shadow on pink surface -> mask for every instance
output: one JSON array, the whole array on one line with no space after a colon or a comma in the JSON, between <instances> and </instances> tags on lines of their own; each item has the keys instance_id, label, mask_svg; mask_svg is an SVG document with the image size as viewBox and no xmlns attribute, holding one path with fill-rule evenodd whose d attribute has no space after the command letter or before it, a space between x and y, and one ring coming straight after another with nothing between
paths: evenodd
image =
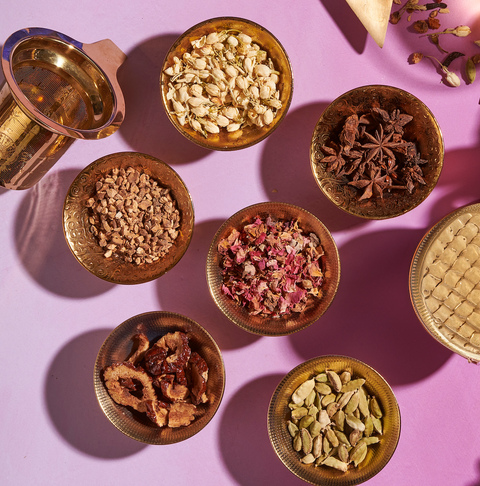
<instances>
[{"instance_id":1,"label":"shadow on pink surface","mask_svg":"<svg viewBox=\"0 0 480 486\"><path fill-rule=\"evenodd\" d=\"M302 207L316 215L330 231L337 231L358 226L364 225L366 221L352 216L338 208L325 197L315 181L310 164L310 146L316 123L327 106L328 102L322 102L307 105L289 112L278 128L266 141L262 156L262 163L261 172L264 189L270 200L286 202Z\"/></svg>"},{"instance_id":2,"label":"shadow on pink surface","mask_svg":"<svg viewBox=\"0 0 480 486\"><path fill-rule=\"evenodd\" d=\"M338 0L320 0L324 7L328 12L330 16L351 46L360 55L365 49L367 36L367 32L361 23L347 3L343 1L339 2Z\"/></svg>"},{"instance_id":3,"label":"shadow on pink surface","mask_svg":"<svg viewBox=\"0 0 480 486\"><path fill-rule=\"evenodd\" d=\"M474 483L470 483L467 485L465 486L480 486L480 460L479 458L476 463L476 467L477 471L476 475L479 477Z\"/></svg>"},{"instance_id":4,"label":"shadow on pink surface","mask_svg":"<svg viewBox=\"0 0 480 486\"><path fill-rule=\"evenodd\" d=\"M136 151L154 156L169 164L181 164L193 162L209 155L209 151L191 142L179 133L167 117L162 102L160 90L160 76L165 56L174 42L180 34L172 34L151 38L139 44L127 54L128 58L119 71L119 83L124 94L126 106L125 119L119 131L127 143Z\"/></svg>"},{"instance_id":5,"label":"shadow on pink surface","mask_svg":"<svg viewBox=\"0 0 480 486\"><path fill-rule=\"evenodd\" d=\"M376 369L392 385L404 384L421 380L441 367L451 355L451 352L433 340L418 320L410 302L408 282L410 262L418 243L424 234L423 230L398 229L362 235L339 248L342 271L339 289L334 301L323 317L306 330L290 338L295 349L305 360L316 356L332 354L346 355L362 360Z\"/></svg>"},{"instance_id":6,"label":"shadow on pink surface","mask_svg":"<svg viewBox=\"0 0 480 486\"><path fill-rule=\"evenodd\" d=\"M68 170L59 172L47 174L38 184L24 193L24 197L16 215L15 228L15 241L19 259L31 277L44 288L56 294L71 298L87 298L105 293L113 287L113 285L96 277L80 265L71 252L65 240L62 225L63 204L70 185L78 174L78 170Z\"/></svg>"},{"instance_id":7,"label":"shadow on pink surface","mask_svg":"<svg viewBox=\"0 0 480 486\"><path fill-rule=\"evenodd\" d=\"M305 483L288 470L277 456L270 442L267 431L266 418L270 400L276 388L284 376L279 374L275 374L258 378L248 383L238 390L228 403L223 405L220 432L218 438L219 446L224 462L237 484L244 486L259 485L304 485Z\"/></svg>"},{"instance_id":8,"label":"shadow on pink surface","mask_svg":"<svg viewBox=\"0 0 480 486\"><path fill-rule=\"evenodd\" d=\"M423 327L415 314L409 296L408 279L410 264L419 243L427 231L447 214L463 205L477 203L479 199L478 181L480 177L480 167L478 163L478 146L467 149L456 150L446 154L444 169L438 184L446 194L430 207L428 227L418 229L398 228L364 234L339 247L342 272L339 290L333 304L323 317L309 328L291 337L291 342L299 355L306 359L325 354L343 354L358 358L377 369L393 386L418 381L433 373L446 362L452 353L433 339Z\"/></svg>"},{"instance_id":9,"label":"shadow on pink surface","mask_svg":"<svg viewBox=\"0 0 480 486\"><path fill-rule=\"evenodd\" d=\"M92 368L84 363L94 363L99 350L104 341L114 328L91 331L78 336L67 343L55 356L45 378L44 400L52 423L61 437L73 447L85 454L104 459L117 459L133 455L144 449L146 445L129 438L116 429L106 418L97 402L92 381Z\"/></svg>"},{"instance_id":10,"label":"shadow on pink surface","mask_svg":"<svg viewBox=\"0 0 480 486\"><path fill-rule=\"evenodd\" d=\"M222 350L234 349L246 346L257 340L259 336L248 333L241 329L223 315L216 305L209 291L206 278L206 263L208 250L216 232L224 222L219 220L210 221L196 224L189 248L178 264L167 274L157 280L157 291L162 310L169 311L173 310L194 320L205 328L212 336Z\"/></svg>"}]
</instances>

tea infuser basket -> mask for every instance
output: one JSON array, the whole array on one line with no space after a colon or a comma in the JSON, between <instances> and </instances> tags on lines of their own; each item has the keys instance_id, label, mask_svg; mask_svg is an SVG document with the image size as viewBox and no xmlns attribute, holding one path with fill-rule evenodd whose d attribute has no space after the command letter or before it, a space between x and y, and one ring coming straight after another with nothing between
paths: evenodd
<instances>
[{"instance_id":1,"label":"tea infuser basket","mask_svg":"<svg viewBox=\"0 0 480 486\"><path fill-rule=\"evenodd\" d=\"M124 118L125 104L123 95L116 78L117 70L127 57L111 40L104 40L91 44L83 44L61 33L41 28L28 28L16 32L7 39L2 50L1 65L6 80L0 90L0 185L10 189L26 189L37 183L76 139L90 140L103 138L112 134L118 129Z\"/></svg>"}]
</instances>

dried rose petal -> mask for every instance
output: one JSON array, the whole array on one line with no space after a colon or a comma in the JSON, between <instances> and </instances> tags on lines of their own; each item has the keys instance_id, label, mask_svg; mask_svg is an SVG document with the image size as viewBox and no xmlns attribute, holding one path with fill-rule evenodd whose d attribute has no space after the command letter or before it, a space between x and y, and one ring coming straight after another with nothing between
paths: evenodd
<instances>
[{"instance_id":1,"label":"dried rose petal","mask_svg":"<svg viewBox=\"0 0 480 486\"><path fill-rule=\"evenodd\" d=\"M274 220L270 217L263 219L257 216L252 223L245 225L241 231L234 229L227 238L219 242L218 251L222 255L223 293L243 307L247 308L250 314L266 317L277 317L304 310L309 296L321 297L320 288L324 280L320 262L323 251L318 236L314 234L305 235L297 220L287 221Z\"/></svg>"}]
</instances>

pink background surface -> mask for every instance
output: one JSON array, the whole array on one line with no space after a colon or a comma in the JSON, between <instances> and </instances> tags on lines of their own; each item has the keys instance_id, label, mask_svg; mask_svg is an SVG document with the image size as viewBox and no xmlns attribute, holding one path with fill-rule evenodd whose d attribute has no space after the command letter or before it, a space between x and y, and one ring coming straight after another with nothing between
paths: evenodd
<instances>
[{"instance_id":1,"label":"pink background surface","mask_svg":"<svg viewBox=\"0 0 480 486\"><path fill-rule=\"evenodd\" d=\"M414 50L443 57L431 43L411 32L405 17L399 25L389 27L384 48L380 50L342 0L249 0L238 2L87 0L77 2L17 0L1 11L0 43L25 26L54 29L87 44L108 37L129 56L118 77L126 99L126 119L118 133L101 141L77 141L39 184L25 193L0 189L0 304L2 372L0 382L0 483L7 485L161 484L230 485L305 485L280 463L269 442L265 421L271 395L285 373L309 358L327 354L346 354L372 365L392 385L401 409L402 429L398 449L389 463L369 484L480 486L480 369L433 340L416 318L409 299L408 269L417 245L428 229L450 211L479 200L480 82L451 89L442 84L436 68L429 60L410 66L406 59ZM243 207L266 200L291 202L312 211L331 231L339 247L342 269L339 291L328 312L309 328L289 337L262 338L244 332L220 314L209 294L204 273L207 249L221 222ZM445 165L437 187L424 203L406 215L391 220L370 222L351 217L334 207L319 191L310 171L309 146L315 124L327 104L347 90L367 84L388 84L407 90L423 101L438 119L445 139ZM290 56L295 79L292 107L281 125L266 141L247 149L230 153L205 151L182 137L170 124L161 105L158 82L162 61L169 47L180 34L201 20L224 15L244 17L261 24L277 36ZM133 287L111 285L93 276L78 264L65 244L61 226L61 210L66 191L78 172L97 158L119 151L137 151L154 155L172 166L184 180L194 200L196 224L191 246L179 264L159 280ZM216 415L204 430L186 442L168 446L147 446L127 438L107 421L96 401L92 379L94 360L103 341L116 326L133 315L154 310L174 311L196 320L210 332L222 350L227 374L225 396ZM468 23L475 32L466 40L443 35L442 46L471 55L480 51L471 41L480 39L480 6L477 0L455 0L449 15L441 17L443 28ZM466 58L454 62L451 68L460 74Z\"/></svg>"}]
</instances>

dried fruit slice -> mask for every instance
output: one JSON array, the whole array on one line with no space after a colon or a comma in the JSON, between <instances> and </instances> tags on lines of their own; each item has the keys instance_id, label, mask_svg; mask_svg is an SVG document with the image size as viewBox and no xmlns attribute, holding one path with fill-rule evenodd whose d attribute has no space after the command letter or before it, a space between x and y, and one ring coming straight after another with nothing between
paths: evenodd
<instances>
[{"instance_id":1,"label":"dried fruit slice","mask_svg":"<svg viewBox=\"0 0 480 486\"><path fill-rule=\"evenodd\" d=\"M182 371L189 359L191 354L188 337L185 333L177 331L173 333L169 333L163 336L155 345L167 351L167 356L162 366L162 373L174 373L178 371Z\"/></svg>"},{"instance_id":2,"label":"dried fruit slice","mask_svg":"<svg viewBox=\"0 0 480 486\"><path fill-rule=\"evenodd\" d=\"M146 413L150 420L160 427L167 425L167 421L168 411L167 405L157 400L156 401L148 400L145 403L147 408Z\"/></svg>"},{"instance_id":3,"label":"dried fruit slice","mask_svg":"<svg viewBox=\"0 0 480 486\"><path fill-rule=\"evenodd\" d=\"M174 374L166 374L159 377L154 383L161 389L163 395L171 402L175 402L182 401L186 400L189 396L190 392L187 387L176 382Z\"/></svg>"},{"instance_id":4,"label":"dried fruit slice","mask_svg":"<svg viewBox=\"0 0 480 486\"><path fill-rule=\"evenodd\" d=\"M134 334L133 338L136 342L136 348L134 353L130 357L127 361L133 364L133 365L137 365L144 357L150 346L148 338L144 333L139 333L135 335Z\"/></svg>"},{"instance_id":5,"label":"dried fruit slice","mask_svg":"<svg viewBox=\"0 0 480 486\"><path fill-rule=\"evenodd\" d=\"M190 403L182 402L177 402L172 404L169 411L168 420L168 426L173 428L183 426L189 425L195 418L196 406Z\"/></svg>"},{"instance_id":6,"label":"dried fruit slice","mask_svg":"<svg viewBox=\"0 0 480 486\"><path fill-rule=\"evenodd\" d=\"M204 359L196 352L192 352L188 365L188 381L191 386L190 394L191 393L192 402L197 405L200 403L204 403L208 400L206 395L206 391L208 376L208 366Z\"/></svg>"},{"instance_id":7,"label":"dried fruit slice","mask_svg":"<svg viewBox=\"0 0 480 486\"><path fill-rule=\"evenodd\" d=\"M146 406L145 401L150 400L156 401L156 396L151 377L140 367L136 368L130 363L126 363L114 364L105 369L104 376L105 384L112 399L118 404L129 406L141 412L146 412ZM131 393L131 387L122 386L126 379L128 384L130 380L137 381L142 385L134 391L141 393L140 397L136 396Z\"/></svg>"}]
</instances>

